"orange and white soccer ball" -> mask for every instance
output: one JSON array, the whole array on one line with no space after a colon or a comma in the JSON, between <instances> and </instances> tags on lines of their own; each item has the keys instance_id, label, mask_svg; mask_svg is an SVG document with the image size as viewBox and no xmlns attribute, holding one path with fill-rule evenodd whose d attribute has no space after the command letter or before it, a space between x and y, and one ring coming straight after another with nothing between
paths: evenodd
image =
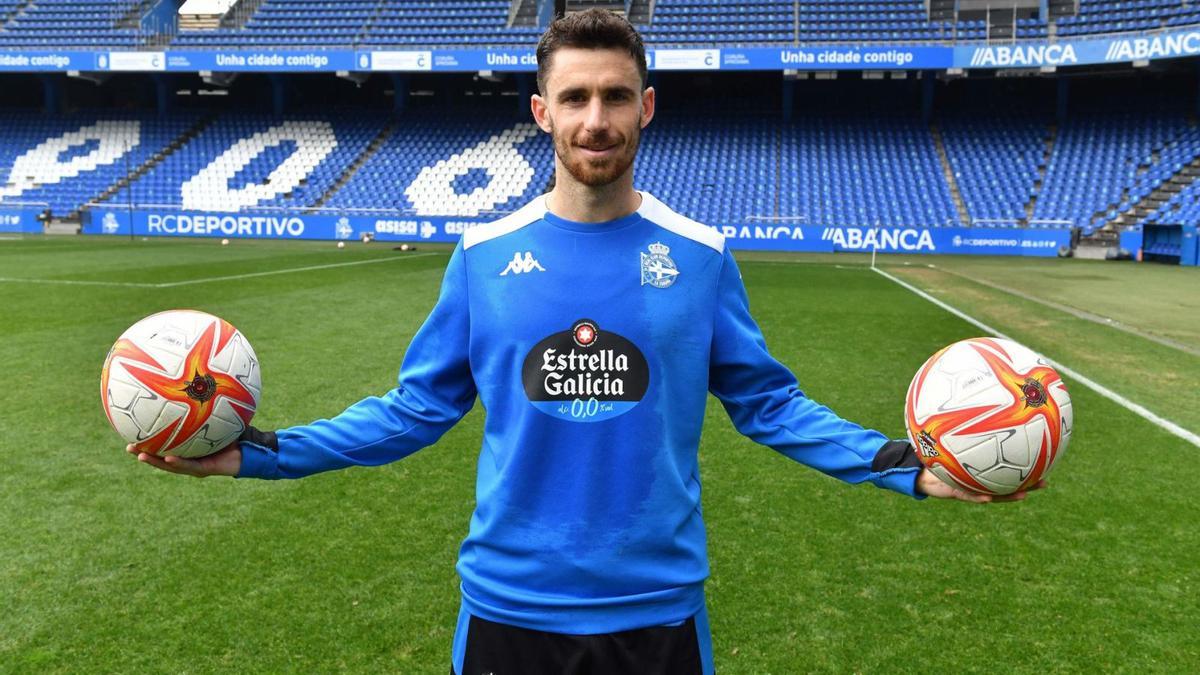
<instances>
[{"instance_id":1,"label":"orange and white soccer ball","mask_svg":"<svg viewBox=\"0 0 1200 675\"><path fill-rule=\"evenodd\" d=\"M912 379L906 399L905 415L909 438L923 464L948 485L978 493L1005 495L1031 486L1047 474L1067 448L1074 422L1071 399L1058 373L1040 355L1013 341L999 338L975 338L954 343L931 356Z\"/></svg>"},{"instance_id":2,"label":"orange and white soccer ball","mask_svg":"<svg viewBox=\"0 0 1200 675\"><path fill-rule=\"evenodd\" d=\"M101 396L104 410L113 428L139 451L161 456L199 457L218 451L233 442L249 424L261 395L260 369L256 355L246 338L228 322L206 313L189 310L172 310L151 315L126 330L109 351L101 374Z\"/></svg>"}]
</instances>

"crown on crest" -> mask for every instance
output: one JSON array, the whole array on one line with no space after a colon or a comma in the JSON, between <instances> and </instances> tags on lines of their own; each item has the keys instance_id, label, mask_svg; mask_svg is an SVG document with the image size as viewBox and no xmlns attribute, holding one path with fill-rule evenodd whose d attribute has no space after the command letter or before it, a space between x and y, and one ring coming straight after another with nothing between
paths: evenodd
<instances>
[{"instance_id":1,"label":"crown on crest","mask_svg":"<svg viewBox=\"0 0 1200 675\"><path fill-rule=\"evenodd\" d=\"M660 242L648 245L649 252L654 255L666 256L670 251L669 247L665 245Z\"/></svg>"}]
</instances>

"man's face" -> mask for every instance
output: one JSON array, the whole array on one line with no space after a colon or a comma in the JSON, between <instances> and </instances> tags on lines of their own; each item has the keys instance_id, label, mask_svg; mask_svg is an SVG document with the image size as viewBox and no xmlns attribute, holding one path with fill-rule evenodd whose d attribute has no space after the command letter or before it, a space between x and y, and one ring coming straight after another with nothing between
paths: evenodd
<instances>
[{"instance_id":1,"label":"man's face","mask_svg":"<svg viewBox=\"0 0 1200 675\"><path fill-rule=\"evenodd\" d=\"M561 48L554 53L545 86L545 94L533 97L532 107L535 119L543 130L551 133L558 158L574 179L593 188L608 185L624 175L631 167L638 148L641 130L649 123L654 111L654 89L641 90L641 79L634 61L626 52L613 49L591 49Z\"/></svg>"}]
</instances>

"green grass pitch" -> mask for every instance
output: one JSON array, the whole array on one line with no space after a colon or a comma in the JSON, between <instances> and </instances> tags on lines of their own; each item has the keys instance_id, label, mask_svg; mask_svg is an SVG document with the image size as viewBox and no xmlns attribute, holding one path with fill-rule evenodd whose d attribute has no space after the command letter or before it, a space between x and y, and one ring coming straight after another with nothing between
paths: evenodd
<instances>
[{"instance_id":1,"label":"green grass pitch","mask_svg":"<svg viewBox=\"0 0 1200 675\"><path fill-rule=\"evenodd\" d=\"M263 364L264 396L256 425L274 428L334 415L351 402L392 387L405 347L433 304L448 253L441 247L403 255L381 244L290 243L88 239L0 240L0 672L446 672L458 599L453 563L469 520L483 413L478 407L438 444L389 467L343 471L290 482L198 480L155 472L126 455L99 408L99 371L107 349L126 326L155 311L190 306L226 317L250 338ZM1075 404L1076 433L1047 490L1011 506L919 502L867 486L847 487L740 437L712 398L701 451L712 575L707 587L719 673L876 672L1200 672L1200 498L1196 489L1199 449L1066 378ZM1200 277L1195 270L1084 261L883 257L883 268L1196 433L1200 426ZM806 392L847 417L900 437L903 399L911 375L935 349L980 331L868 269L862 256L739 255L755 312L774 354L794 370ZM1063 311L1061 304L1102 318Z\"/></svg>"}]
</instances>

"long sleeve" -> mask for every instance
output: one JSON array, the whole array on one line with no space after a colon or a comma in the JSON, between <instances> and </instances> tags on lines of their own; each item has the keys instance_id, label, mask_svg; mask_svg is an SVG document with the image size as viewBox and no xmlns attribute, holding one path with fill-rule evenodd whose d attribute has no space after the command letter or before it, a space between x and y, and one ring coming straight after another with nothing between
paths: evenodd
<instances>
[{"instance_id":1,"label":"long sleeve","mask_svg":"<svg viewBox=\"0 0 1200 675\"><path fill-rule=\"evenodd\" d=\"M365 398L331 419L277 431L278 452L254 443L242 443L243 458L239 477L296 478L350 466L374 466L396 461L436 441L471 409L477 392L469 365L467 345L470 326L464 253L460 242L449 261L437 304L410 344L401 367L398 386L383 396Z\"/></svg>"},{"instance_id":2,"label":"long sleeve","mask_svg":"<svg viewBox=\"0 0 1200 675\"><path fill-rule=\"evenodd\" d=\"M710 361L709 389L723 404L737 429L752 440L770 447L794 460L850 483L871 482L880 487L915 496L915 481L920 467L894 461L896 453L880 453L889 442L886 436L840 418L830 410L806 397L799 388L794 375L768 353L761 331L750 314L746 292L732 255L726 250L718 284L718 294Z\"/></svg>"}]
</instances>

